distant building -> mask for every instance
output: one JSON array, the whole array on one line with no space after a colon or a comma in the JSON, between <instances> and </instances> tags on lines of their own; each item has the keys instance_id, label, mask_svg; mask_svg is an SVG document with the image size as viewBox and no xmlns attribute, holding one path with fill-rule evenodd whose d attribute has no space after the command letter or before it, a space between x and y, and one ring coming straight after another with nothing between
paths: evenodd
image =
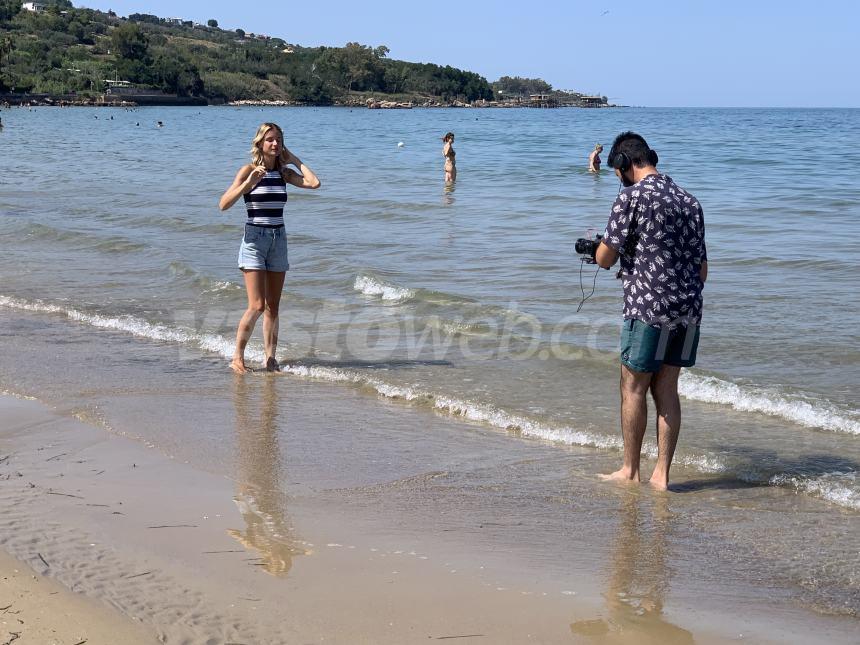
<instances>
[{"instance_id":1,"label":"distant building","mask_svg":"<svg viewBox=\"0 0 860 645\"><path fill-rule=\"evenodd\" d=\"M43 12L47 9L47 5L43 3L35 2L26 2L22 4L22 8L25 10L38 13Z\"/></svg>"},{"instance_id":2,"label":"distant building","mask_svg":"<svg viewBox=\"0 0 860 645\"><path fill-rule=\"evenodd\" d=\"M532 107L545 108L558 107L558 102L555 98L548 94L529 94L529 106Z\"/></svg>"},{"instance_id":3,"label":"distant building","mask_svg":"<svg viewBox=\"0 0 860 645\"><path fill-rule=\"evenodd\" d=\"M294 53L294 49L292 47L288 46L284 48L281 51L286 54L290 54Z\"/></svg>"},{"instance_id":4,"label":"distant building","mask_svg":"<svg viewBox=\"0 0 860 645\"><path fill-rule=\"evenodd\" d=\"M174 17L168 17L170 18L165 18L164 21L168 24L177 25L181 25L183 24L183 20L182 18Z\"/></svg>"},{"instance_id":5,"label":"distant building","mask_svg":"<svg viewBox=\"0 0 860 645\"><path fill-rule=\"evenodd\" d=\"M105 91L106 94L118 94L126 92L134 87L130 81L113 79L104 79L103 82L106 88Z\"/></svg>"},{"instance_id":6,"label":"distant building","mask_svg":"<svg viewBox=\"0 0 860 645\"><path fill-rule=\"evenodd\" d=\"M582 95L579 99L582 105L586 107L598 107L605 106L607 102L605 98L601 96L594 96Z\"/></svg>"}]
</instances>

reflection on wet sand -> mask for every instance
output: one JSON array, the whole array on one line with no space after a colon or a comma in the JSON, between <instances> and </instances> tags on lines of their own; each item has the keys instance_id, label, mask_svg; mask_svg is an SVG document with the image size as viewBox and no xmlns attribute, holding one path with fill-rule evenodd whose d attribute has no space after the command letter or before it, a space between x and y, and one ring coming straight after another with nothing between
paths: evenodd
<instances>
[{"instance_id":1,"label":"reflection on wet sand","mask_svg":"<svg viewBox=\"0 0 860 645\"><path fill-rule=\"evenodd\" d=\"M600 644L649 644L682 645L695 643L691 633L665 620L663 614L663 606L669 587L668 549L667 544L671 518L666 495L646 497L638 492L622 491L618 535L609 556L611 569L604 595L608 617L604 618L578 621L571 624L571 633L584 637L580 642Z\"/></svg>"},{"instance_id":2,"label":"reflection on wet sand","mask_svg":"<svg viewBox=\"0 0 860 645\"><path fill-rule=\"evenodd\" d=\"M259 565L267 572L274 575L287 575L292 565L292 557L310 553L296 544L286 517L286 496L281 490L281 467L278 440L276 379L269 376L257 379L237 375L234 381L233 397L236 419L237 447L237 490L234 500L246 524L245 530L230 529L229 534L247 548L255 550L261 555Z\"/></svg>"}]
</instances>

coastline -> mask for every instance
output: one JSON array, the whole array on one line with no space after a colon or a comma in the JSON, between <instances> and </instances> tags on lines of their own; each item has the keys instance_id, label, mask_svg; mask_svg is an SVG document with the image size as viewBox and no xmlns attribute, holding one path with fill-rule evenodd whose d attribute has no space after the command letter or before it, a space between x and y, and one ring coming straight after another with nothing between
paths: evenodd
<instances>
[{"instance_id":1,"label":"coastline","mask_svg":"<svg viewBox=\"0 0 860 645\"><path fill-rule=\"evenodd\" d=\"M319 104L288 100L246 99L227 101L218 98L202 97L152 96L122 95L94 97L78 97L66 95L33 94L35 95L0 95L0 105L7 103L9 107L111 107L115 108L136 107L297 107L327 107L383 109L442 108L516 109L523 108L534 109L539 106L531 105L525 101L510 102L512 101L496 102L478 101L471 103L433 99L402 101L384 98L377 98L336 101L330 104ZM550 108L604 109L626 107L619 105L591 105L557 104Z\"/></svg>"},{"instance_id":2,"label":"coastline","mask_svg":"<svg viewBox=\"0 0 860 645\"><path fill-rule=\"evenodd\" d=\"M746 638L758 643L803 643L824 633L831 642L850 642L855 619L820 615L735 581L709 596L704 593L722 574L696 540L687 548L670 536L684 527L667 504L672 500L640 488L608 486L591 493L594 475L615 461L616 454L576 448L564 449L492 431L477 423L419 411L346 386L258 372L234 378L220 359L193 359L178 372L157 367L174 354L168 344L143 342L135 362L122 362L124 371L154 368L164 382L148 390L125 391L108 364L86 365L74 359L79 340L65 349L87 391L104 391L111 405L76 403L75 397L55 399L51 409L34 400L0 397L0 504L6 510L0 523L1 548L92 602L109 605L163 639L223 642L407 643L452 638L498 643L625 642L630 638L667 642L721 643ZM176 378L216 370L223 391L195 390ZM86 332L106 356L120 356L121 333ZM204 430L203 441L187 442L182 430L189 424ZM18 359L6 336L4 378ZM219 439L218 424L226 424L233 438ZM22 384L20 394L38 394L38 386ZM44 324L51 317L13 314ZM548 513L533 510L549 503Z\"/></svg>"}]
</instances>

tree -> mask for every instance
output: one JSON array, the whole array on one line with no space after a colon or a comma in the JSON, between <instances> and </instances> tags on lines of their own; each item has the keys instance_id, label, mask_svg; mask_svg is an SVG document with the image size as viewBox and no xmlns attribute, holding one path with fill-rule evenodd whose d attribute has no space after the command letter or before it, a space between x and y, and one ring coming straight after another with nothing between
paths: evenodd
<instances>
[{"instance_id":1,"label":"tree","mask_svg":"<svg viewBox=\"0 0 860 645\"><path fill-rule=\"evenodd\" d=\"M0 37L0 89L5 91L6 87L4 72L4 65L8 60L13 49L13 42L10 36Z\"/></svg>"},{"instance_id":2,"label":"tree","mask_svg":"<svg viewBox=\"0 0 860 645\"><path fill-rule=\"evenodd\" d=\"M111 39L113 46L118 54L123 58L130 60L144 61L148 59L148 55L149 39L143 31L137 24L129 23L125 23L113 29L111 35Z\"/></svg>"},{"instance_id":3,"label":"tree","mask_svg":"<svg viewBox=\"0 0 860 645\"><path fill-rule=\"evenodd\" d=\"M155 76L155 80L163 91L170 93L175 93L181 96L198 95L203 91L203 83L197 69L193 64L183 60L179 60L174 57L160 56L153 62L152 71Z\"/></svg>"},{"instance_id":4,"label":"tree","mask_svg":"<svg viewBox=\"0 0 860 645\"><path fill-rule=\"evenodd\" d=\"M243 38L244 39L246 35L246 33L244 30L240 29L236 29L235 32L239 38Z\"/></svg>"},{"instance_id":5,"label":"tree","mask_svg":"<svg viewBox=\"0 0 860 645\"><path fill-rule=\"evenodd\" d=\"M22 2L15 0L2 0L0 3L0 22L9 20L18 14L22 9Z\"/></svg>"},{"instance_id":6,"label":"tree","mask_svg":"<svg viewBox=\"0 0 860 645\"><path fill-rule=\"evenodd\" d=\"M128 15L128 20L132 22L143 22L152 24L159 25L163 22L161 18L152 14L145 14L136 13Z\"/></svg>"},{"instance_id":7,"label":"tree","mask_svg":"<svg viewBox=\"0 0 860 645\"><path fill-rule=\"evenodd\" d=\"M207 25L212 28L218 28L218 24L217 20L213 19L209 19L207 22Z\"/></svg>"},{"instance_id":8,"label":"tree","mask_svg":"<svg viewBox=\"0 0 860 645\"><path fill-rule=\"evenodd\" d=\"M509 95L524 96L530 94L545 94L552 91L552 86L541 79L533 79L518 77L513 77L503 76L493 84L494 89L504 95Z\"/></svg>"}]
</instances>

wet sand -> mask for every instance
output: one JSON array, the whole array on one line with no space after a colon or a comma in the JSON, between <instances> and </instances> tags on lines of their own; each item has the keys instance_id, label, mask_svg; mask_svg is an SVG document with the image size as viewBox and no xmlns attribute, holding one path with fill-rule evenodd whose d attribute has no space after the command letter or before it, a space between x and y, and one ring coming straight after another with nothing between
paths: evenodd
<instances>
[{"instance_id":1,"label":"wet sand","mask_svg":"<svg viewBox=\"0 0 860 645\"><path fill-rule=\"evenodd\" d=\"M857 517L846 511L825 535L819 528L823 501L681 467L672 470L679 493L657 494L645 487L598 484L596 475L617 466L618 451L560 445L382 397L368 389L258 371L235 377L220 357L170 343L133 338L122 332L90 329L44 314L0 312L0 384L20 397L0 395L0 549L97 606L108 606L166 643L415 643L438 639L489 643L748 642L763 643L856 642L858 598L851 596ZM819 584L814 575L824 566L835 583ZM798 566L786 569L786 550Z\"/></svg>"},{"instance_id":2,"label":"wet sand","mask_svg":"<svg viewBox=\"0 0 860 645\"><path fill-rule=\"evenodd\" d=\"M559 533L524 513L488 497L492 509L452 477L461 466L480 455L489 469L552 467L544 448L498 436L505 446L494 449L480 429L464 425L448 454L431 454L431 446L443 451L438 435L458 422L432 418L337 387L298 381L291 383L290 428L300 433L277 437L275 409L267 405L283 377L254 374L234 379L234 420L253 419L237 436L235 469L201 468L191 457L199 447L187 446L176 455L78 419L80 410L51 410L40 403L7 396L0 398L0 506L0 541L7 552L32 566L41 585L45 577L96 607L108 605L125 618L123 642L132 642L141 625L165 642L258 643L408 643L435 640L498 643L617 643L806 642L825 635L829 642L850 642L854 620L825 619L773 598L689 597L683 584L670 585L672 566L682 566L661 536L672 516L658 497L637 491L608 490L606 512L620 512L621 520L606 537L591 536L586 518L579 523L582 539ZM377 435L397 430L411 447L404 463L372 463ZM298 440L316 444L285 464L280 451ZM128 414L156 416L152 399ZM570 558L561 558L547 543L564 541ZM55 625L35 613L31 619L40 629ZM363 433L362 441L346 442L344 433ZM60 621L61 628L74 631L74 621ZM521 535L530 535L533 543L519 544Z\"/></svg>"},{"instance_id":3,"label":"wet sand","mask_svg":"<svg viewBox=\"0 0 860 645\"><path fill-rule=\"evenodd\" d=\"M480 638L490 642L553 642L565 638L571 601L565 593L551 599L527 590L488 588L488 583L467 572L458 577L451 563L434 562L422 552L393 548L401 539L389 535L390 543L363 535L342 518L321 518L301 528L307 534L349 536L344 542L314 542L296 535L290 520L265 500L266 492L249 483L201 472L127 439L106 435L104 431L52 413L38 403L3 397L3 456L15 445L3 466L2 504L8 510L0 524L4 549L33 563L36 572L98 602L107 602L128 616L128 634L135 633L132 620L142 622L167 642L297 643L302 642L397 643L450 638Z\"/></svg>"}]
</instances>

